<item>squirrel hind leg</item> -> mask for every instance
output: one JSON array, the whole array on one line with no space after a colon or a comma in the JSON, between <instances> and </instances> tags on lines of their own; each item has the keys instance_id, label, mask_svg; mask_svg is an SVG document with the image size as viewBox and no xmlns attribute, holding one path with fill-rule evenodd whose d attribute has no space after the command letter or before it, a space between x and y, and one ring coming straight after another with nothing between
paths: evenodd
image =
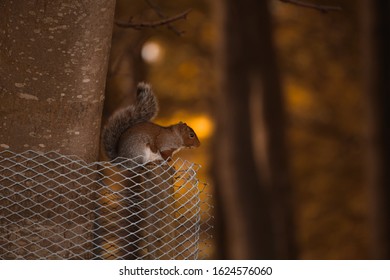
<instances>
[{"instance_id":1,"label":"squirrel hind leg","mask_svg":"<svg viewBox=\"0 0 390 280\"><path fill-rule=\"evenodd\" d=\"M153 162L155 161L159 161L163 160L163 158L159 151L156 149L155 153L151 148L152 147L146 146L143 152L143 163Z\"/></svg>"}]
</instances>

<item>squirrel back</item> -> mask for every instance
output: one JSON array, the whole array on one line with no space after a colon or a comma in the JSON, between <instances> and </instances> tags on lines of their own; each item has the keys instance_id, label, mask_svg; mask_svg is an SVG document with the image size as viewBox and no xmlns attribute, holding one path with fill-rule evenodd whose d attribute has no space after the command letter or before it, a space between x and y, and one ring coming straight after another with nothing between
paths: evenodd
<instances>
[{"instance_id":1,"label":"squirrel back","mask_svg":"<svg viewBox=\"0 0 390 280\"><path fill-rule=\"evenodd\" d=\"M174 154L183 148L192 148L199 147L200 142L194 130L185 123L181 122L166 127L155 124L151 122L143 122L134 125L122 134L118 144L118 153L120 157L129 158L140 164L156 161L167 160L171 159Z\"/></svg>"},{"instance_id":2,"label":"squirrel back","mask_svg":"<svg viewBox=\"0 0 390 280\"><path fill-rule=\"evenodd\" d=\"M115 159L118 155L117 145L122 134L131 127L142 122L147 122L153 119L158 114L158 102L151 88L151 86L142 82L137 85L136 103L120 110L110 117L102 133L102 144L110 160Z\"/></svg>"}]
</instances>

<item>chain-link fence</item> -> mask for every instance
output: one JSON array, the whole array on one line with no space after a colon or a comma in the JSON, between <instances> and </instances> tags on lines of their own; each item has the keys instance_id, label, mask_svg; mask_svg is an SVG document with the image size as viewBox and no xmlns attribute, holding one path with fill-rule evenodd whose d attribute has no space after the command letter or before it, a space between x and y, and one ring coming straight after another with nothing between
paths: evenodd
<instances>
[{"instance_id":1,"label":"chain-link fence","mask_svg":"<svg viewBox=\"0 0 390 280\"><path fill-rule=\"evenodd\" d=\"M204 190L205 186L197 178L198 165L179 159L172 164L149 164L141 166L126 158L115 163L103 162L87 163L73 156L65 156L55 152L43 153L28 151L18 154L6 150L0 153L0 259L192 259L205 258L209 236L210 220L208 197Z\"/></svg>"}]
</instances>

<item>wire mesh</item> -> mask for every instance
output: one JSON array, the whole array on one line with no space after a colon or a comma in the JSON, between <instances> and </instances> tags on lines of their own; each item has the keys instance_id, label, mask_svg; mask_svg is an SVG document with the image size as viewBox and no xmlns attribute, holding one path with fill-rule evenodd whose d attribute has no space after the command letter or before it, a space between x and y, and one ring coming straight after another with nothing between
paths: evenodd
<instances>
[{"instance_id":1,"label":"wire mesh","mask_svg":"<svg viewBox=\"0 0 390 280\"><path fill-rule=\"evenodd\" d=\"M210 224L209 205L204 191L206 186L197 179L198 165L179 159L172 164L164 162L139 165L133 160L121 159L114 162L99 162L87 163L73 156L65 156L55 152L41 153L33 151L27 151L19 154L7 150L0 152L0 259L194 259L205 258L205 250L208 245Z\"/></svg>"}]
</instances>

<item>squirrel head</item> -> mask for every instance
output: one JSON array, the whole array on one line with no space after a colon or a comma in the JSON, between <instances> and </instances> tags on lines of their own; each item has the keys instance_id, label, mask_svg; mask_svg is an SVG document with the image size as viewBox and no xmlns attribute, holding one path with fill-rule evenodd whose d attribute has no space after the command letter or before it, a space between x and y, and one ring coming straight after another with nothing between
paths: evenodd
<instances>
[{"instance_id":1,"label":"squirrel head","mask_svg":"<svg viewBox=\"0 0 390 280\"><path fill-rule=\"evenodd\" d=\"M198 147L200 146L200 142L194 130L185 123L181 122L180 121L177 125L179 129L180 135L182 136L183 144L184 146L189 148Z\"/></svg>"}]
</instances>

